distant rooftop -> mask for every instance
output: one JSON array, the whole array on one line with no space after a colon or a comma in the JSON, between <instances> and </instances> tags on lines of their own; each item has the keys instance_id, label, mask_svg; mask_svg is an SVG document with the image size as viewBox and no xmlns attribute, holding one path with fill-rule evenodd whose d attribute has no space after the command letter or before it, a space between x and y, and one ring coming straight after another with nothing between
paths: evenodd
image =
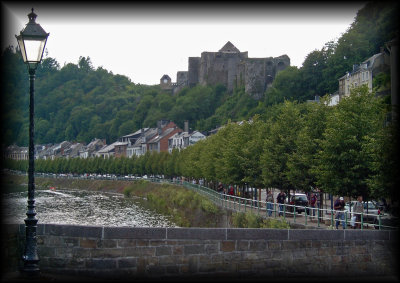
<instances>
[{"instance_id":1,"label":"distant rooftop","mask_svg":"<svg viewBox=\"0 0 400 283\"><path fill-rule=\"evenodd\" d=\"M240 53L240 51L229 41L218 51L221 52L236 53Z\"/></svg>"}]
</instances>

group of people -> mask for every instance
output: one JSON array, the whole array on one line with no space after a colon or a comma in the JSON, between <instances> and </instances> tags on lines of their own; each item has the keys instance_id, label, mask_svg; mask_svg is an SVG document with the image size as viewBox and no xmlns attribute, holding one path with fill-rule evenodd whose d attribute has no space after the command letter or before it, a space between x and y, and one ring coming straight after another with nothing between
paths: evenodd
<instances>
[{"instance_id":1,"label":"group of people","mask_svg":"<svg viewBox=\"0 0 400 283\"><path fill-rule=\"evenodd\" d=\"M268 215L271 216L273 211L274 199L273 195L272 190L268 190L266 198ZM282 191L277 195L276 202L278 203L279 207L279 216L283 215L284 205L285 204L286 194ZM317 194L313 193L311 193L308 199L309 203L308 206L311 208L312 212L312 216L315 216L315 208L317 208L318 199Z\"/></svg>"},{"instance_id":2,"label":"group of people","mask_svg":"<svg viewBox=\"0 0 400 283\"><path fill-rule=\"evenodd\" d=\"M274 209L274 199L273 195L272 190L268 190L266 198L267 208L268 216L271 216ZM276 200L279 205L279 216L283 214L283 208L286 196L284 192L281 191L278 195Z\"/></svg>"},{"instance_id":3,"label":"group of people","mask_svg":"<svg viewBox=\"0 0 400 283\"><path fill-rule=\"evenodd\" d=\"M335 215L335 221L336 219L335 226L337 230L339 228L338 227L341 221L343 229L346 229L345 212L345 205L344 198L340 197L335 201L334 205ZM356 229L360 229L361 227L361 216L364 211L363 198L362 196L358 196L357 201L352 209L353 214L353 218L350 222L355 224L351 226Z\"/></svg>"},{"instance_id":4,"label":"group of people","mask_svg":"<svg viewBox=\"0 0 400 283\"><path fill-rule=\"evenodd\" d=\"M337 230L340 223L342 224L343 229L346 229L345 212L345 203L343 197L338 197L334 204L335 216L335 226ZM353 212L353 216L352 223L354 223L353 227L359 229L361 225L361 215L364 211L363 200L362 196L359 196L352 210ZM309 216L315 216L315 212L318 205L318 197L316 193L311 193L308 198ZM274 198L272 190L268 190L266 198L268 216L271 217L274 210ZM285 202L286 198L286 194L282 191L276 196L276 202L279 206L279 216L283 216ZM225 189L220 182L217 190L222 193L226 193ZM234 195L234 191L233 186L230 186L227 191L227 195Z\"/></svg>"}]
</instances>

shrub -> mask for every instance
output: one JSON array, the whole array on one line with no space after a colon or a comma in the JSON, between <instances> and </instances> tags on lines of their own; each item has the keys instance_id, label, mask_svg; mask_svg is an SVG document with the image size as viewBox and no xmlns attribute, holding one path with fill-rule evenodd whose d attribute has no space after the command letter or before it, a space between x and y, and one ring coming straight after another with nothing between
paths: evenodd
<instances>
[{"instance_id":1,"label":"shrub","mask_svg":"<svg viewBox=\"0 0 400 283\"><path fill-rule=\"evenodd\" d=\"M264 228L285 229L289 229L290 227L289 223L285 221L282 219L271 219L273 218L266 219L261 216L255 214L251 212L245 213L241 212L237 212L233 214L232 215L232 223L234 227L239 228Z\"/></svg>"}]
</instances>

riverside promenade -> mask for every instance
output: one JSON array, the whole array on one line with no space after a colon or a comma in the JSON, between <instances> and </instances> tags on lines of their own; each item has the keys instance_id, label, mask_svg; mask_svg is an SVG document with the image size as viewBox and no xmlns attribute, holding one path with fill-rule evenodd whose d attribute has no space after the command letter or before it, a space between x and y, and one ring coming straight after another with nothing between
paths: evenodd
<instances>
[{"instance_id":1,"label":"riverside promenade","mask_svg":"<svg viewBox=\"0 0 400 283\"><path fill-rule=\"evenodd\" d=\"M272 218L279 219L290 224L291 228L300 229L335 229L335 211L325 204L323 208L307 209L305 212L299 213L295 210L301 207L288 204L283 204L283 211L280 213L278 204L274 202L270 217L267 208L267 202L262 200L257 200L224 194L203 186L186 182L175 182L175 184L180 185L204 195L213 201L217 205L225 209L237 212L251 212L256 215L266 218ZM372 223L363 221L361 224L361 230L380 229L398 229L398 227L387 227L383 226L379 227ZM352 229L349 212L345 212L345 221L347 229ZM342 225L340 222L339 229L342 229ZM157 180L153 180L151 181L161 182Z\"/></svg>"}]
</instances>

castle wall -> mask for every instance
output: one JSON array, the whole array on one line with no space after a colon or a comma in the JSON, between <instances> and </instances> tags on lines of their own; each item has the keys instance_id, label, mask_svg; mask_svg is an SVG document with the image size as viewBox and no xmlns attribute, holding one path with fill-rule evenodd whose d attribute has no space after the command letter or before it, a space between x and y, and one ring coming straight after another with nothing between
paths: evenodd
<instances>
[{"instance_id":1,"label":"castle wall","mask_svg":"<svg viewBox=\"0 0 400 283\"><path fill-rule=\"evenodd\" d=\"M235 53L237 52L202 52L200 62L199 81L200 85L211 85L222 84L226 86L228 91L233 91L238 70L238 64L243 60L247 59L247 52Z\"/></svg>"},{"instance_id":2,"label":"castle wall","mask_svg":"<svg viewBox=\"0 0 400 283\"><path fill-rule=\"evenodd\" d=\"M200 61L200 57L189 57L188 66L188 84L191 88L192 87L199 83L199 79Z\"/></svg>"},{"instance_id":3,"label":"castle wall","mask_svg":"<svg viewBox=\"0 0 400 283\"><path fill-rule=\"evenodd\" d=\"M180 86L186 86L188 83L188 72L186 71L178 71L177 74L177 85Z\"/></svg>"},{"instance_id":4,"label":"castle wall","mask_svg":"<svg viewBox=\"0 0 400 283\"><path fill-rule=\"evenodd\" d=\"M192 87L198 84L205 86L209 85L224 84L227 88L228 92L232 92L235 87L240 86L244 86L247 93L256 99L260 99L266 90L272 83L278 72L290 66L290 59L286 54L278 57L258 58L248 58L248 52L241 52L229 42L218 52L202 52L200 57L189 57L188 72L177 72L177 84L174 89L174 93L178 92L182 87L187 85Z\"/></svg>"},{"instance_id":5,"label":"castle wall","mask_svg":"<svg viewBox=\"0 0 400 283\"><path fill-rule=\"evenodd\" d=\"M245 82L245 92L251 94L255 99L260 99L264 92L266 88L266 60L263 58L256 59L252 58L245 61L245 70L244 74Z\"/></svg>"},{"instance_id":6,"label":"castle wall","mask_svg":"<svg viewBox=\"0 0 400 283\"><path fill-rule=\"evenodd\" d=\"M175 94L177 93L185 87L188 86L188 71L178 71L177 74L177 80L176 85L173 89L173 94Z\"/></svg>"}]
</instances>

